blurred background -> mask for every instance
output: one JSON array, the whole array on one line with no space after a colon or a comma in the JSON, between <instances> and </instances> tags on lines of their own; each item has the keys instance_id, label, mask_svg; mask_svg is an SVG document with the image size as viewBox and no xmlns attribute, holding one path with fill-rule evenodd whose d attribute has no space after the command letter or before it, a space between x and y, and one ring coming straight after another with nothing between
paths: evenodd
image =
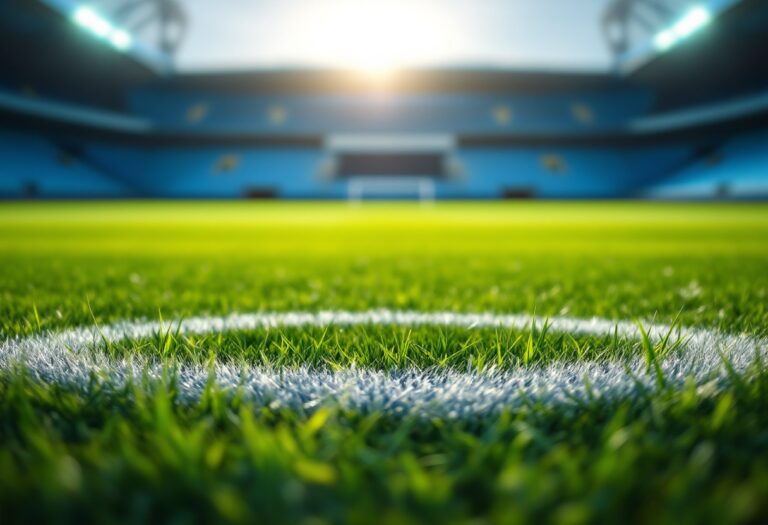
<instances>
[{"instance_id":1,"label":"blurred background","mask_svg":"<svg viewBox=\"0 0 768 525\"><path fill-rule=\"evenodd\" d=\"M0 10L0 198L8 199L147 198L405 200L466 199L765 199L768 195L768 70L765 66L768 2L761 0L439 0L91 0L2 0Z\"/></svg>"}]
</instances>

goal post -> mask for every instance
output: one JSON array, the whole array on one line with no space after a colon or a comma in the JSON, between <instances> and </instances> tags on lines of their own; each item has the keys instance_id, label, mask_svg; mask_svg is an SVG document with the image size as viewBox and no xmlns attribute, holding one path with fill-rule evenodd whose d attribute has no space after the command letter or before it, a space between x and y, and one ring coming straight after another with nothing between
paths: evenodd
<instances>
[{"instance_id":1,"label":"goal post","mask_svg":"<svg viewBox=\"0 0 768 525\"><path fill-rule=\"evenodd\" d=\"M328 154L322 170L325 180L345 183L349 202L360 202L364 200L406 199L432 203L436 198L438 182L450 179L454 173L454 155L456 140L452 135L438 134L407 134L349 134L331 135L327 137L325 146Z\"/></svg>"},{"instance_id":2,"label":"goal post","mask_svg":"<svg viewBox=\"0 0 768 525\"><path fill-rule=\"evenodd\" d=\"M395 176L379 177L369 176L351 177L348 182L347 191L348 200L353 203L359 203L367 199L415 199L423 203L432 203L435 199L435 181L427 177Z\"/></svg>"}]
</instances>

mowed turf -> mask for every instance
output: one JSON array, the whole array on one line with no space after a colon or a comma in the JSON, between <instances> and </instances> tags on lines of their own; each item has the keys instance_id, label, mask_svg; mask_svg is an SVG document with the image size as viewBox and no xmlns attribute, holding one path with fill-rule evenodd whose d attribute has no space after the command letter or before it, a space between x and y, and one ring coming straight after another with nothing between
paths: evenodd
<instances>
[{"instance_id":1,"label":"mowed turf","mask_svg":"<svg viewBox=\"0 0 768 525\"><path fill-rule=\"evenodd\" d=\"M751 523L768 521L768 373L759 361L747 376L734 376L726 389L691 384L612 403L597 400L564 408L532 404L497 417L463 421L393 419L380 414L355 414L327 404L298 412L259 406L213 389L196 404L180 403L172 386L138 384L118 392L94 385L81 390L37 383L18 370L0 372L0 506L3 522L161 521L186 522L397 523L607 523ZM762 205L652 204L628 203L495 203L419 204L223 203L74 203L6 204L0 207L0 331L3 339L76 326L138 318L171 320L236 312L396 309L401 310L515 313L676 323L764 337L768 332L768 207ZM166 337L123 343L110 350L120 357L135 353L173 362L233 361L272 369L304 367L335 370L352 366L386 370L412 367L480 371L492 366L510 370L564 361L620 359L641 351L640 342L549 333L539 327L527 330L360 326L349 328L285 328L206 336Z\"/></svg>"}]
</instances>

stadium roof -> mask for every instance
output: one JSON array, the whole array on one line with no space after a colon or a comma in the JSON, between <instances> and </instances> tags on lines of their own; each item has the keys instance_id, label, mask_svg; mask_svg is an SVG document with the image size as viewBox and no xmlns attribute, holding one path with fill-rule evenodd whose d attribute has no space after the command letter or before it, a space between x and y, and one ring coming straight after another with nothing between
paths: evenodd
<instances>
[{"instance_id":1,"label":"stadium roof","mask_svg":"<svg viewBox=\"0 0 768 525\"><path fill-rule=\"evenodd\" d=\"M75 0L40 0L33 2L16 0L0 5L0 45L15 52L4 53L0 64L5 72L2 88L17 93L45 95L120 111L126 89L139 85L156 84L214 91L279 91L283 93L302 91L337 91L369 89L370 84L338 71L307 68L247 69L229 72L174 72L163 67L163 59L137 40L128 48L122 48L113 41L121 27L114 23L106 37L98 37L102 22L86 17L85 25L80 17L82 4ZM476 66L472 68L438 67L404 70L394 75L393 84L406 90L537 91L571 89L610 88L626 82L651 88L658 94L655 110L666 111L695 104L707 104L713 100L748 95L768 83L768 72L762 65L764 29L768 23L768 10L763 0L711 0L713 19L706 29L695 33L668 49L660 50L618 78L609 71L560 71L522 70ZM589 30L600 38L596 19ZM39 92L43 85L50 93ZM182 5L197 6L201 1ZM192 27L202 25L193 20ZM613 0L639 2L646 0Z\"/></svg>"}]
</instances>

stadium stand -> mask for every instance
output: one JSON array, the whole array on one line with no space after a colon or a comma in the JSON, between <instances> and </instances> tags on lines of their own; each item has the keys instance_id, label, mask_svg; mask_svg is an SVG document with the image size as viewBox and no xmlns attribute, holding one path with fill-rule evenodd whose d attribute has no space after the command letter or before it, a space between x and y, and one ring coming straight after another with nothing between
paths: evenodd
<instances>
[{"instance_id":1,"label":"stadium stand","mask_svg":"<svg viewBox=\"0 0 768 525\"><path fill-rule=\"evenodd\" d=\"M648 196L656 198L695 198L704 199L721 198L764 199L768 198L768 133L763 132L738 137L698 160L692 162L668 178L648 189Z\"/></svg>"},{"instance_id":2,"label":"stadium stand","mask_svg":"<svg viewBox=\"0 0 768 525\"><path fill-rule=\"evenodd\" d=\"M224 198L257 197L344 199L366 176L401 181L407 176L428 179L435 199L526 197L559 198L755 198L767 196L768 164L768 74L762 64L763 21L768 20L768 5L758 0L744 0L719 8L711 31L649 57L647 48L642 61L627 51L621 74L607 74L445 69L404 71L384 87L342 71L288 70L203 74L173 74L167 68L167 60L137 45L126 51L87 39L72 22L67 2L12 2L0 8L0 46L26 50L24 54L3 53L0 83L0 193L3 198L114 198L138 196L164 198ZM396 137L397 149L374 146L343 153L328 145L344 134L358 136L374 145L384 137ZM447 137L449 145L439 152L418 145L437 134Z\"/></svg>"},{"instance_id":3,"label":"stadium stand","mask_svg":"<svg viewBox=\"0 0 768 525\"><path fill-rule=\"evenodd\" d=\"M4 132L0 132L0 153L3 175L0 179L0 196L7 198L109 198L130 197L134 195L132 188L113 176L111 172L73 153L64 146L58 146L36 135Z\"/></svg>"}]
</instances>

